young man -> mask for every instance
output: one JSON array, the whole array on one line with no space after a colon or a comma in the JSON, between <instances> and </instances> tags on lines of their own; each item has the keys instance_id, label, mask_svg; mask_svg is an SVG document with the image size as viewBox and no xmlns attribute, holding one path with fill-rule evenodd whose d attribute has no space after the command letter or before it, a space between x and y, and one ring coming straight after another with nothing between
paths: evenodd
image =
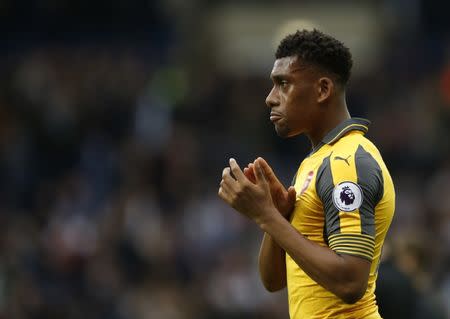
<instances>
[{"instance_id":1,"label":"young man","mask_svg":"<svg viewBox=\"0 0 450 319\"><path fill-rule=\"evenodd\" d=\"M374 294L378 268L382 246L394 213L395 197L393 182L378 150L364 135L368 129L369 121L350 117L346 104L345 91L352 65L352 59L349 50L341 42L316 30L310 31L303 30L288 36L280 42L271 76L274 85L266 100L276 132L282 137L291 137L306 133L312 144L312 151L301 163L292 186L286 190L264 159L258 158L242 171L234 159L230 159L230 167L224 168L218 193L221 198L239 212L250 218L265 232L260 251L259 268L263 284L270 291L276 291L288 286L290 318L380 318Z\"/></svg>"}]
</instances>

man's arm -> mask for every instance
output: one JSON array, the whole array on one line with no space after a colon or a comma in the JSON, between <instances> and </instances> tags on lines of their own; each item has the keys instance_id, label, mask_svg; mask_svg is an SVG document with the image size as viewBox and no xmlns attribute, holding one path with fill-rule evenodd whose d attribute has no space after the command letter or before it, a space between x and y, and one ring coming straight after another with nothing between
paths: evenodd
<instances>
[{"instance_id":1,"label":"man's arm","mask_svg":"<svg viewBox=\"0 0 450 319\"><path fill-rule=\"evenodd\" d=\"M259 256L259 269L261 280L265 288L270 292L274 292L283 289L286 285L286 275L285 252L273 239L268 233L264 233L263 239L261 244Z\"/></svg>"},{"instance_id":2,"label":"man's arm","mask_svg":"<svg viewBox=\"0 0 450 319\"><path fill-rule=\"evenodd\" d=\"M314 280L328 290L334 293L345 302L354 303L362 297L366 289L370 266L370 262L361 258L347 255L339 255L327 247L323 247L305 238L281 215L273 203L269 184L259 161L255 161L256 184L249 181L234 160L230 160L230 167L236 179L231 176L229 168L225 168L223 172L218 195L238 211L255 221L260 226L262 230L269 234L276 243L289 254L294 261Z\"/></svg>"},{"instance_id":3,"label":"man's arm","mask_svg":"<svg viewBox=\"0 0 450 319\"><path fill-rule=\"evenodd\" d=\"M259 224L262 230L269 234L289 255L312 279L347 303L354 303L360 299L365 293L370 269L370 262L362 258L348 255L339 255L327 247L323 247L309 240L302 235L285 219L279 214L271 213L263 220Z\"/></svg>"},{"instance_id":4,"label":"man's arm","mask_svg":"<svg viewBox=\"0 0 450 319\"><path fill-rule=\"evenodd\" d=\"M286 285L286 275L285 252L273 239L270 235L264 233L260 248L259 257L259 271L261 280L265 288L270 292L274 292L283 289ZM258 157L257 161L259 161L263 170L270 189L271 196L275 206L283 217L288 218L293 210L295 204L296 196L295 188L291 186L287 190L278 179L272 169L264 159ZM244 174L252 183L256 183L256 177L254 171L254 163L250 163L244 170Z\"/></svg>"}]
</instances>

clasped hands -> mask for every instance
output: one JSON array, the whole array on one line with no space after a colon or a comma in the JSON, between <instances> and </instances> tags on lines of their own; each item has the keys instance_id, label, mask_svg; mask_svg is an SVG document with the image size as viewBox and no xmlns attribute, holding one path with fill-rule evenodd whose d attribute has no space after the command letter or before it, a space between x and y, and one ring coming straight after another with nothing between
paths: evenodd
<instances>
[{"instance_id":1,"label":"clasped hands","mask_svg":"<svg viewBox=\"0 0 450 319\"><path fill-rule=\"evenodd\" d=\"M294 187L285 188L276 176L272 169L264 159L259 157L242 171L235 159L231 158L229 162L230 166L223 169L222 174L222 178L218 192L219 197L232 207L242 214L253 220L259 225L266 222L274 214L280 214L286 218L288 218L293 210L296 198L296 193Z\"/></svg>"}]
</instances>

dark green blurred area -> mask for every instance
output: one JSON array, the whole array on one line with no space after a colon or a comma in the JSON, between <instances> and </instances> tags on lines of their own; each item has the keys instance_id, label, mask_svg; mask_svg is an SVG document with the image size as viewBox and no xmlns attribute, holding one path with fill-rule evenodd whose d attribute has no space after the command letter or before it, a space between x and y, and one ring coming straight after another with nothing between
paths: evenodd
<instances>
[{"instance_id":1,"label":"dark green blurred area","mask_svg":"<svg viewBox=\"0 0 450 319\"><path fill-rule=\"evenodd\" d=\"M256 261L261 234L258 228L227 207L216 196L222 170L232 156L243 166L259 156L266 158L287 185L310 147L305 137L281 141L274 132L264 100L271 87L269 76L273 60L273 35L260 30L276 30L282 7L296 16L314 21L305 11L321 18L317 25L344 35L343 41L352 43L357 62L348 92L348 106L353 116L368 117L373 123L367 135L377 144L395 180L397 195L397 209L384 251L386 260L381 264L377 295L384 318L450 318L450 142L450 10L444 1L341 1L342 10L334 11L335 2L293 1L68 1L1 1L0 6L0 26L3 34L0 50L0 318L115 318L119 319L262 318L288 318L286 293L268 294L259 282Z\"/></svg>"}]
</instances>

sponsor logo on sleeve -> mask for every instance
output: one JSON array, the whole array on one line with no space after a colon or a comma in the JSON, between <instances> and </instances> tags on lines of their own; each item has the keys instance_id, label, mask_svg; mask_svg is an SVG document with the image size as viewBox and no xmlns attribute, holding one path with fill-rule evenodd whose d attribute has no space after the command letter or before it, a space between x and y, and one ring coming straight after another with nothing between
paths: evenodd
<instances>
[{"instance_id":1,"label":"sponsor logo on sleeve","mask_svg":"<svg viewBox=\"0 0 450 319\"><path fill-rule=\"evenodd\" d=\"M363 197L362 191L359 185L355 183L349 181L345 181L340 183L336 185L333 191L333 202L335 206L339 211L350 212L354 211L360 207L362 203Z\"/></svg>"}]
</instances>

